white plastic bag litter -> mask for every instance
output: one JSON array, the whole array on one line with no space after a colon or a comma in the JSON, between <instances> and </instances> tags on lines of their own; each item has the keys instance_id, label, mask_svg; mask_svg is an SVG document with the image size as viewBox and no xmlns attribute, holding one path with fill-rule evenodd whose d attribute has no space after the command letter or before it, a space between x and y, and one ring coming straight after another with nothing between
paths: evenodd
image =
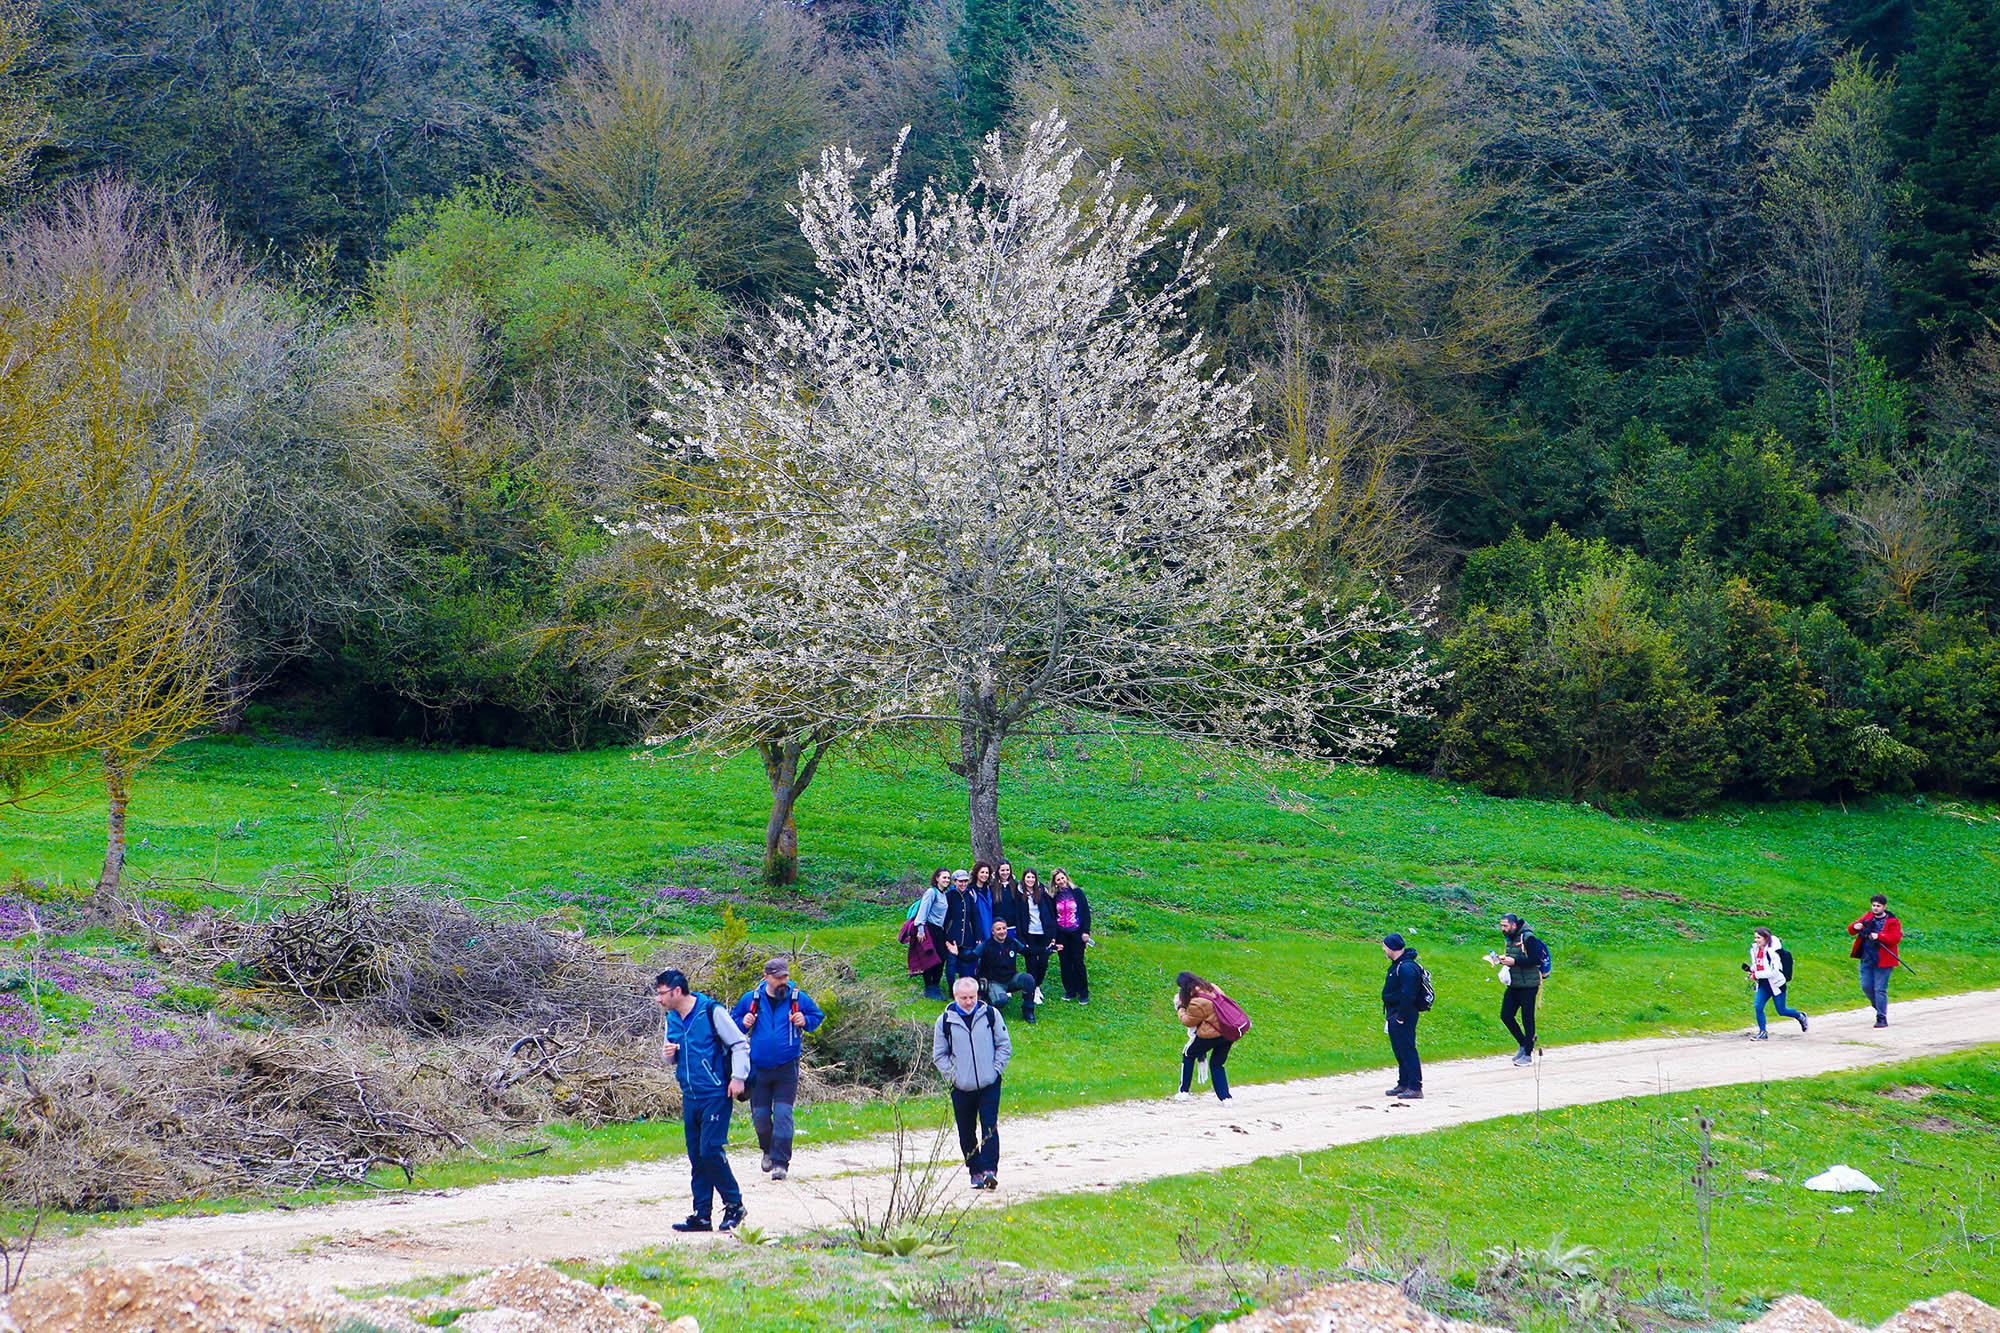
<instances>
[{"instance_id":1,"label":"white plastic bag litter","mask_svg":"<svg viewBox=\"0 0 2000 1333\"><path fill-rule=\"evenodd\" d=\"M1825 1192L1880 1192L1880 1186L1860 1171L1843 1164L1837 1164L1803 1182L1805 1188Z\"/></svg>"}]
</instances>

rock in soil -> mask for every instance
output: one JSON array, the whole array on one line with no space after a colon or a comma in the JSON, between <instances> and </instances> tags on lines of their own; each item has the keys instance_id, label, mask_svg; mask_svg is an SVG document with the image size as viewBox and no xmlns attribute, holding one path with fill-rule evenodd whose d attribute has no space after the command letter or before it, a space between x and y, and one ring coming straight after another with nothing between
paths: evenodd
<instances>
[{"instance_id":1,"label":"rock in soil","mask_svg":"<svg viewBox=\"0 0 2000 1333\"><path fill-rule=\"evenodd\" d=\"M1311 1290L1268 1311L1259 1311L1213 1327L1212 1333L1434 1333L1508 1333L1504 1329L1449 1320L1412 1303L1395 1288L1375 1283L1345 1282Z\"/></svg>"}]
</instances>

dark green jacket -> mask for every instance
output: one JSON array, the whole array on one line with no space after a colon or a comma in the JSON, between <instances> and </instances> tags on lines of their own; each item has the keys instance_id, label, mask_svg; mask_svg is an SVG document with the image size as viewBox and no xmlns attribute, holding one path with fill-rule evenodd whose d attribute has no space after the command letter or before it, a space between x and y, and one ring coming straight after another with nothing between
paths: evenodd
<instances>
[{"instance_id":1,"label":"dark green jacket","mask_svg":"<svg viewBox=\"0 0 2000 1333\"><path fill-rule=\"evenodd\" d=\"M1501 952L1510 970L1510 987L1537 988L1541 982L1540 962L1546 953L1546 948L1530 931L1524 931L1518 940L1504 943Z\"/></svg>"}]
</instances>

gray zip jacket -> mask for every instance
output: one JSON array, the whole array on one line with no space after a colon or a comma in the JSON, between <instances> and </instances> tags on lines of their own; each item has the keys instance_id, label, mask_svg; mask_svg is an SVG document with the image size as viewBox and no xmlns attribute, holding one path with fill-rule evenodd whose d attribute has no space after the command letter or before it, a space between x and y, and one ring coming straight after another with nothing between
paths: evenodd
<instances>
[{"instance_id":1,"label":"gray zip jacket","mask_svg":"<svg viewBox=\"0 0 2000 1333\"><path fill-rule=\"evenodd\" d=\"M983 1001L967 1016L954 1001L938 1019L934 1029L933 1060L940 1074L950 1079L954 1087L962 1091L977 1091L998 1082L1011 1058L1012 1042L1004 1018Z\"/></svg>"},{"instance_id":2,"label":"gray zip jacket","mask_svg":"<svg viewBox=\"0 0 2000 1333\"><path fill-rule=\"evenodd\" d=\"M933 885L926 888L920 899L916 915L913 919L920 923L941 927L945 924L949 903L948 892L940 892Z\"/></svg>"}]
</instances>

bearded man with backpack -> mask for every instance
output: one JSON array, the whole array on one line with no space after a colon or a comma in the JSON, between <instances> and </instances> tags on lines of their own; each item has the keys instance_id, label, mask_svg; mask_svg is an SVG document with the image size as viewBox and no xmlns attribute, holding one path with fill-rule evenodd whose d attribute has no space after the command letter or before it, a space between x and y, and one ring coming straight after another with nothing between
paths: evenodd
<instances>
[{"instance_id":1,"label":"bearded man with backpack","mask_svg":"<svg viewBox=\"0 0 2000 1333\"><path fill-rule=\"evenodd\" d=\"M722 1004L691 989L685 974L676 969L667 969L656 976L656 1001L667 1014L663 1056L673 1066L681 1091L685 1146L690 1161L693 1210L687 1220L672 1225L676 1232L705 1232L717 1229L710 1221L714 1194L720 1192L725 1207L719 1230L729 1231L741 1225L746 1215L743 1197L725 1155L734 1099L743 1095L749 1074L749 1041Z\"/></svg>"},{"instance_id":2,"label":"bearded man with backpack","mask_svg":"<svg viewBox=\"0 0 2000 1333\"><path fill-rule=\"evenodd\" d=\"M1174 1100L1189 1101L1196 1067L1204 1061L1218 1101L1226 1103L1232 1099L1225 1066L1231 1048L1250 1030L1250 1021L1238 1005L1214 985L1185 970L1176 978L1175 1009L1180 1022L1190 1033L1183 1051L1180 1086Z\"/></svg>"},{"instance_id":3,"label":"bearded man with backpack","mask_svg":"<svg viewBox=\"0 0 2000 1333\"><path fill-rule=\"evenodd\" d=\"M773 958L763 968L763 981L742 996L730 1014L749 1036L751 1119L760 1145L762 1167L775 1182L787 1179L795 1130L794 1106L797 1099L804 1035L819 1029L825 1014L809 995L791 984L787 961Z\"/></svg>"},{"instance_id":4,"label":"bearded man with backpack","mask_svg":"<svg viewBox=\"0 0 2000 1333\"><path fill-rule=\"evenodd\" d=\"M1382 992L1386 1031L1398 1064L1398 1085L1385 1094L1399 1100L1418 1100L1423 1098L1421 1064L1416 1042L1417 1025L1421 1014L1429 1009L1435 996L1429 974L1419 961L1416 949L1408 947L1401 933L1390 933L1383 938L1382 945L1388 964Z\"/></svg>"},{"instance_id":5,"label":"bearded man with backpack","mask_svg":"<svg viewBox=\"0 0 2000 1333\"><path fill-rule=\"evenodd\" d=\"M1500 1018L1516 1042L1517 1050L1512 1062L1518 1066L1531 1066L1536 1045L1536 1007L1541 985L1551 968L1552 956L1547 946L1529 930L1520 915L1510 912L1502 915L1499 923L1503 938L1502 949L1485 955L1485 961L1497 969L1504 990Z\"/></svg>"}]
</instances>

